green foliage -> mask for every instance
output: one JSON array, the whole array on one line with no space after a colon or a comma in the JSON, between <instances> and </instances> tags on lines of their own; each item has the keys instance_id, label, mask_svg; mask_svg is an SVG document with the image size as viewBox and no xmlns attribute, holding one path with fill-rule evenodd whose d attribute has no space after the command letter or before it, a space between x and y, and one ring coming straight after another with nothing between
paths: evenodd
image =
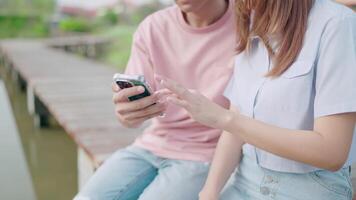
<instances>
[{"instance_id":1,"label":"green foliage","mask_svg":"<svg viewBox=\"0 0 356 200\"><path fill-rule=\"evenodd\" d=\"M52 13L54 8L55 0L0 0L0 15L30 15L36 14L37 15L48 15Z\"/></svg>"},{"instance_id":2,"label":"green foliage","mask_svg":"<svg viewBox=\"0 0 356 200\"><path fill-rule=\"evenodd\" d=\"M59 27L61 31L70 32L88 32L92 30L93 29L92 25L93 26L88 20L77 18L68 18L61 21L60 20Z\"/></svg>"},{"instance_id":3,"label":"green foliage","mask_svg":"<svg viewBox=\"0 0 356 200\"><path fill-rule=\"evenodd\" d=\"M118 23L119 19L118 14L112 9L108 9L110 10L106 10L102 17L100 17L100 20L104 23L102 24L114 25Z\"/></svg>"},{"instance_id":4,"label":"green foliage","mask_svg":"<svg viewBox=\"0 0 356 200\"><path fill-rule=\"evenodd\" d=\"M44 19L40 17L36 16L18 15L0 15L0 38L4 38L25 37L44 37L48 35L49 34L49 30L47 25Z\"/></svg>"},{"instance_id":5,"label":"green foliage","mask_svg":"<svg viewBox=\"0 0 356 200\"><path fill-rule=\"evenodd\" d=\"M128 26L120 25L114 27L107 30L103 30L99 33L98 34L103 36L106 37L113 38L113 40L104 53L99 59L100 60L112 66L116 67L119 71L123 71L126 65L130 55L131 51L131 46L134 30L135 32L136 27L134 26Z\"/></svg>"},{"instance_id":6,"label":"green foliage","mask_svg":"<svg viewBox=\"0 0 356 200\"><path fill-rule=\"evenodd\" d=\"M53 11L55 1L53 0L0 0L0 38L26 37L44 37L48 36L49 32L48 22L47 18Z\"/></svg>"},{"instance_id":7,"label":"green foliage","mask_svg":"<svg viewBox=\"0 0 356 200\"><path fill-rule=\"evenodd\" d=\"M130 16L131 20L134 24L138 24L146 17L150 14L151 14L159 9L160 9L159 5L151 4L153 5L148 5L140 8L136 11Z\"/></svg>"}]
</instances>

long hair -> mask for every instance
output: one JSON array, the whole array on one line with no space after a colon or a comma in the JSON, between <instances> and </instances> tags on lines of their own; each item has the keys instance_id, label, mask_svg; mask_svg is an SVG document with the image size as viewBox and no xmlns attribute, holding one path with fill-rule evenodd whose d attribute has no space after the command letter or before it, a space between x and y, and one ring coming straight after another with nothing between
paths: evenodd
<instances>
[{"instance_id":1,"label":"long hair","mask_svg":"<svg viewBox=\"0 0 356 200\"><path fill-rule=\"evenodd\" d=\"M309 13L314 3L314 0L236 0L237 33L238 37L237 42L237 52L240 53L249 48L251 36L256 36L260 37L268 50L269 56L273 58L274 63L274 67L270 70L266 76L275 77L280 75L288 69L298 56L303 46L304 36L307 29ZM276 38L276 48L273 48L271 42L270 43L271 38Z\"/></svg>"}]
</instances>

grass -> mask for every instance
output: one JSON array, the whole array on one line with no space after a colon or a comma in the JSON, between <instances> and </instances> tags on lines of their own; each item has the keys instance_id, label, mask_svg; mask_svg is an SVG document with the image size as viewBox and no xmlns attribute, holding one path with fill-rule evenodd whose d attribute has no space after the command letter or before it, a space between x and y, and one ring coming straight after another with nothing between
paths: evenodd
<instances>
[{"instance_id":1,"label":"grass","mask_svg":"<svg viewBox=\"0 0 356 200\"><path fill-rule=\"evenodd\" d=\"M40 17L35 16L19 15L8 16L6 15L0 15L0 38L4 38L25 37L29 37L33 38L44 37L48 35L49 34L49 30L47 25L44 19Z\"/></svg>"},{"instance_id":2,"label":"grass","mask_svg":"<svg viewBox=\"0 0 356 200\"><path fill-rule=\"evenodd\" d=\"M52 14L55 6L55 0L0 0L0 38L16 38L14 37L31 38L45 37L49 36L49 30L48 25L50 17ZM85 30L82 30L83 26L81 21L76 21L73 19L62 22L61 27L64 31L81 28L80 31L88 31L89 34L95 34L107 37L114 38L112 43L108 47L104 53L98 60L114 67L119 71L123 71L126 65L130 55L133 34L136 28L136 25L115 25L114 27L108 23L102 24L95 21L90 21L90 30L85 26ZM108 15L108 20L113 23L112 16Z\"/></svg>"},{"instance_id":3,"label":"grass","mask_svg":"<svg viewBox=\"0 0 356 200\"><path fill-rule=\"evenodd\" d=\"M100 57L99 60L110 65L115 67L119 71L123 71L125 68L131 52L131 46L132 42L133 34L136 29L136 26L122 25L118 25L113 28L111 28L99 31L97 34L106 37L114 38L112 43L111 43L106 51L103 56Z\"/></svg>"},{"instance_id":4,"label":"grass","mask_svg":"<svg viewBox=\"0 0 356 200\"><path fill-rule=\"evenodd\" d=\"M53 11L54 7L54 0L30 0L32 1L24 0L0 0L0 38L28 37L44 37L48 36L49 32L48 23L48 18Z\"/></svg>"},{"instance_id":5,"label":"grass","mask_svg":"<svg viewBox=\"0 0 356 200\"><path fill-rule=\"evenodd\" d=\"M53 12L54 8L55 0L4 0L0 0L0 14L5 15L12 15L16 14L25 15L35 15L33 14L40 15L49 15Z\"/></svg>"}]
</instances>

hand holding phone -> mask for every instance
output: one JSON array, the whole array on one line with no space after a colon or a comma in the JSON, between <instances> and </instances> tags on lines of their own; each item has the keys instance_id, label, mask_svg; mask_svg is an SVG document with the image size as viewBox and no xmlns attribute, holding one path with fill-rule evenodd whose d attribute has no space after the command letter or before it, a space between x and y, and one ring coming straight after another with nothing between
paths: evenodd
<instances>
[{"instance_id":1,"label":"hand holding phone","mask_svg":"<svg viewBox=\"0 0 356 200\"><path fill-rule=\"evenodd\" d=\"M160 103L159 98L157 94L151 92L150 88L144 80L142 76L129 76L121 74L117 74L114 76L113 91L113 101L115 105L115 112L116 116L123 126L130 128L135 128L141 125L145 121L155 117L160 116L164 113L166 108L165 103ZM143 92L138 90L137 86L140 86L144 88ZM120 90L117 90L119 86Z\"/></svg>"},{"instance_id":2,"label":"hand holding phone","mask_svg":"<svg viewBox=\"0 0 356 200\"><path fill-rule=\"evenodd\" d=\"M136 86L141 86L144 88L144 92L141 94L129 97L129 98L130 101L134 101L151 95L150 87L149 86L145 80L144 76L140 75L132 75L120 74L118 73L114 75L113 79L116 84L120 87L120 89L130 88Z\"/></svg>"}]
</instances>

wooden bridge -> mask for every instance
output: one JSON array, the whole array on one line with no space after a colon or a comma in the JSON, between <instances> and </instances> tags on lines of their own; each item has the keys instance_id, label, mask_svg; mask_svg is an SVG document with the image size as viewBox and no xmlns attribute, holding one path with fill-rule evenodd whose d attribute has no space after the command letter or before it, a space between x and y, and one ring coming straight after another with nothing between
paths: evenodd
<instances>
[{"instance_id":1,"label":"wooden bridge","mask_svg":"<svg viewBox=\"0 0 356 200\"><path fill-rule=\"evenodd\" d=\"M64 51L76 47L93 51L92 47L102 46L103 40L87 38L90 48L85 48L86 40L80 37L78 42L73 37L68 45L63 39L30 41L28 40L9 40L0 42L0 55L1 65L5 66L7 74L11 76L27 94L28 112L34 115L35 123L39 126L48 126L52 117L71 136L78 146L79 184L81 186L100 164L111 154L116 150L124 147L131 143L140 130L135 130L123 128L116 119L114 113L114 109L112 101L111 82L115 70L102 64L96 62Z\"/></svg>"}]
</instances>

